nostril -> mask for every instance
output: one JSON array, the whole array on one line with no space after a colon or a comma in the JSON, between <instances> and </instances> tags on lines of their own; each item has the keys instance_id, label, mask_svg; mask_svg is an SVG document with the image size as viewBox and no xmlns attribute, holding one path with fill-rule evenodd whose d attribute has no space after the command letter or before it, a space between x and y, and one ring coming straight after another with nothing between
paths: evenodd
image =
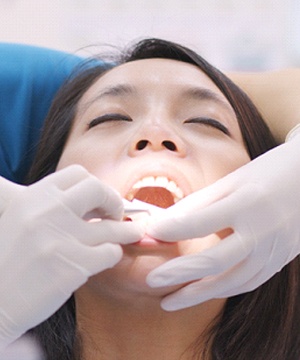
<instances>
[{"instance_id":1,"label":"nostril","mask_svg":"<svg viewBox=\"0 0 300 360\"><path fill-rule=\"evenodd\" d=\"M163 141L162 143L167 149L172 151L176 151L177 149L176 145L172 142L170 141Z\"/></svg>"},{"instance_id":2,"label":"nostril","mask_svg":"<svg viewBox=\"0 0 300 360\"><path fill-rule=\"evenodd\" d=\"M148 141L146 140L140 140L136 145L136 149L138 150L142 150L147 147Z\"/></svg>"},{"instance_id":3,"label":"nostril","mask_svg":"<svg viewBox=\"0 0 300 360\"><path fill-rule=\"evenodd\" d=\"M166 140L161 143L166 149L167 149L171 151L177 151L177 148L174 142ZM141 140L137 142L136 146L136 150L140 151L144 149L148 146L149 142L148 140Z\"/></svg>"}]
</instances>

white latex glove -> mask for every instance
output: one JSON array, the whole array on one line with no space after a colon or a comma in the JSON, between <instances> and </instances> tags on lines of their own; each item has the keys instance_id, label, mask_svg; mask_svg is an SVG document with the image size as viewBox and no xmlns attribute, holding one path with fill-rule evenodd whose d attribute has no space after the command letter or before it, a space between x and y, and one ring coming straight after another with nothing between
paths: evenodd
<instances>
[{"instance_id":1,"label":"white latex glove","mask_svg":"<svg viewBox=\"0 0 300 360\"><path fill-rule=\"evenodd\" d=\"M192 282L162 300L162 308L171 311L191 306L213 298L224 298L251 291L265 282L300 253L300 134L290 141L266 153L210 186L187 197L170 208L155 221L151 222L147 231L152 237L169 241L203 237L226 228L232 228L234 233L221 241L218 245L199 253L173 259L154 270L148 275L147 282L151 287L158 287Z\"/></svg>"},{"instance_id":2,"label":"white latex glove","mask_svg":"<svg viewBox=\"0 0 300 360\"><path fill-rule=\"evenodd\" d=\"M22 337L2 351L0 349L0 360L43 360L44 358L41 351L40 350L37 346L31 339Z\"/></svg>"},{"instance_id":3,"label":"white latex glove","mask_svg":"<svg viewBox=\"0 0 300 360\"><path fill-rule=\"evenodd\" d=\"M5 195L6 207L0 217L0 331L0 349L13 341L26 331L49 317L64 303L77 288L87 281L88 277L113 266L122 258L122 250L120 245L137 241L143 234L142 226L131 222L119 222L123 215L123 206L121 198L115 191L103 184L80 166L74 165L51 175L28 187L16 186L17 195L13 197L13 183L8 183L11 200ZM95 222L88 222L82 218L91 211L103 220ZM2 179L0 194L5 192L5 180Z\"/></svg>"},{"instance_id":4,"label":"white latex glove","mask_svg":"<svg viewBox=\"0 0 300 360\"><path fill-rule=\"evenodd\" d=\"M14 183L2 177L0 177L0 218L4 211L8 204L8 203L13 197L18 195L21 191L25 189L25 187Z\"/></svg>"}]
</instances>

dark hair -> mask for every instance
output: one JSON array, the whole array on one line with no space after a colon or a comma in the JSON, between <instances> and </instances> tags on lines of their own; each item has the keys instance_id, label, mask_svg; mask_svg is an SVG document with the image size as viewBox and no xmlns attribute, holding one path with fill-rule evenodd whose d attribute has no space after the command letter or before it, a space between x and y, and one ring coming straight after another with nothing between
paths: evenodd
<instances>
[{"instance_id":1,"label":"dark hair","mask_svg":"<svg viewBox=\"0 0 300 360\"><path fill-rule=\"evenodd\" d=\"M299 329L300 317L300 266L298 257L263 285L251 292L237 296L228 299L222 313L209 330L207 334L207 343L212 344L204 350L195 342L193 347L194 351L194 359L199 359L205 356L214 360L235 360L240 359L263 360L300 360L300 333ZM245 94L223 74L212 66L196 53L180 45L167 41L156 39L148 39L140 42L117 57L112 65L108 67L96 64L89 67L68 81L57 94L46 120L36 157L29 175L29 183L36 181L50 173L54 172L69 134L76 112L78 102L88 88L110 69L121 64L141 59L156 58L172 59L196 65L211 79L227 98L236 114L246 148L252 160L276 145L270 132L256 108ZM45 352L47 360L71 360L80 359L80 355L78 350L79 340L76 336L76 319L74 299L72 296L54 315L31 331L41 344Z\"/></svg>"}]
</instances>

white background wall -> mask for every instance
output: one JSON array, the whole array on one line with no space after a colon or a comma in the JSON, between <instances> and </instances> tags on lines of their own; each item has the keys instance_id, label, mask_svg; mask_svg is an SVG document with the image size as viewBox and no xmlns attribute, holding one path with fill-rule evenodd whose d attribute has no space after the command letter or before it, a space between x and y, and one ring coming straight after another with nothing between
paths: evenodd
<instances>
[{"instance_id":1,"label":"white background wall","mask_svg":"<svg viewBox=\"0 0 300 360\"><path fill-rule=\"evenodd\" d=\"M300 66L300 0L294 0L103 0L0 0L0 41L26 43L54 48L74 52L87 45L102 43L122 45L141 37L156 36L183 43L197 50L206 58L223 69L246 70L259 70L279 68L290 66Z\"/></svg>"}]
</instances>

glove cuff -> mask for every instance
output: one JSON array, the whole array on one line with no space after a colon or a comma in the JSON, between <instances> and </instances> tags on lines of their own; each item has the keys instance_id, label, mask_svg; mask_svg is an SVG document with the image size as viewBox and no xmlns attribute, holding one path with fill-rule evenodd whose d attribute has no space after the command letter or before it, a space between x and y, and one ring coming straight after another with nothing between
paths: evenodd
<instances>
[{"instance_id":1,"label":"glove cuff","mask_svg":"<svg viewBox=\"0 0 300 360\"><path fill-rule=\"evenodd\" d=\"M298 134L300 134L300 123L299 123L289 131L285 139L285 142L287 142L291 140Z\"/></svg>"}]
</instances>

